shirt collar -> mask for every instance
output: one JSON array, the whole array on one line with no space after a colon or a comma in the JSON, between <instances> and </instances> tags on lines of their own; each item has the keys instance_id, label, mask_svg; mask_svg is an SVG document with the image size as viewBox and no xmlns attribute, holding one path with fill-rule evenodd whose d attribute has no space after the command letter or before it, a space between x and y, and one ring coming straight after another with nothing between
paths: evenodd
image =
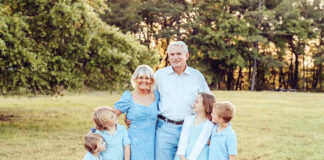
<instances>
[{"instance_id":1,"label":"shirt collar","mask_svg":"<svg viewBox=\"0 0 324 160\"><path fill-rule=\"evenodd\" d=\"M110 135L105 129L102 133L106 134L110 136L115 136L119 131L120 133L121 127L119 124L116 124L116 133L115 131L114 135Z\"/></svg>"},{"instance_id":2,"label":"shirt collar","mask_svg":"<svg viewBox=\"0 0 324 160\"><path fill-rule=\"evenodd\" d=\"M192 73L190 72L191 70L189 66L187 65L186 64L186 68L184 72L182 73L187 74L188 74L188 75ZM172 73L176 74L171 65L169 66L168 67L168 74L172 74Z\"/></svg>"},{"instance_id":3,"label":"shirt collar","mask_svg":"<svg viewBox=\"0 0 324 160\"><path fill-rule=\"evenodd\" d=\"M99 153L99 159L94 156L94 155L89 152L87 152L87 157L91 159L92 160L101 160L101 157Z\"/></svg>"},{"instance_id":4,"label":"shirt collar","mask_svg":"<svg viewBox=\"0 0 324 160\"><path fill-rule=\"evenodd\" d=\"M230 122L228 125L223 131L218 133L216 132L218 127L218 124L215 125L215 130L214 128L215 135L226 135L230 133L232 129L231 124Z\"/></svg>"}]
</instances>

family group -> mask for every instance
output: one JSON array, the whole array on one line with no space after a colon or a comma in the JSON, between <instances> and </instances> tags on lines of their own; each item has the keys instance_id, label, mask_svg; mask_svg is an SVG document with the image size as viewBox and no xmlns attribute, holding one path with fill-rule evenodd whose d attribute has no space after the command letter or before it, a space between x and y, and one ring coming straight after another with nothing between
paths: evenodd
<instances>
[{"instance_id":1,"label":"family group","mask_svg":"<svg viewBox=\"0 0 324 160\"><path fill-rule=\"evenodd\" d=\"M203 75L197 70L190 67L186 63L189 57L187 45L181 41L171 42L167 49L168 59L171 65L167 67L160 69L154 74L152 68L147 65L141 65L137 67L131 79L131 83L134 89L133 91L125 91L122 95L119 101L115 103L113 108L109 107L102 107L96 108L93 114L93 121L95 126L85 137L84 147L88 151L83 160L234 160L237 154L237 141L235 132L232 127L230 122L234 116L235 108L231 102L218 102L212 94ZM124 113L126 114L125 119L128 129L122 125L118 124L118 116Z\"/></svg>"}]
</instances>

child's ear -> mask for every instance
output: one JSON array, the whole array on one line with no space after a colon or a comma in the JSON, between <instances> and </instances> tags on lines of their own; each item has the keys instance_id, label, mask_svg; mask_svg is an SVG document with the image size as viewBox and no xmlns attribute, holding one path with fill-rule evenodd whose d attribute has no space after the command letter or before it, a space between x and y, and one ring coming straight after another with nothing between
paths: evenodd
<instances>
[{"instance_id":1,"label":"child's ear","mask_svg":"<svg viewBox=\"0 0 324 160\"><path fill-rule=\"evenodd\" d=\"M223 118L219 118L219 122L223 123L224 121L224 119Z\"/></svg>"},{"instance_id":2,"label":"child's ear","mask_svg":"<svg viewBox=\"0 0 324 160\"><path fill-rule=\"evenodd\" d=\"M95 147L97 148L92 151L93 153L97 153L98 151L98 146Z\"/></svg>"}]
</instances>

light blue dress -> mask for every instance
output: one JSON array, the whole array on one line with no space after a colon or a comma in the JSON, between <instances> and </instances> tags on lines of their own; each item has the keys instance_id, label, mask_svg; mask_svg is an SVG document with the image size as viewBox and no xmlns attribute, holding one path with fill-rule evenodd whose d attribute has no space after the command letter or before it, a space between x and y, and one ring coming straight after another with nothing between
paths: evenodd
<instances>
[{"instance_id":1,"label":"light blue dress","mask_svg":"<svg viewBox=\"0 0 324 160\"><path fill-rule=\"evenodd\" d=\"M190 124L189 133L188 142L186 150L185 157L188 158L196 142L199 137L201 132L203 129L203 127L206 122L204 122L197 126L191 125ZM206 144L202 150L197 158L197 160L208 160L209 148L207 144ZM180 159L179 156L176 156L175 160L179 160Z\"/></svg>"},{"instance_id":2,"label":"light blue dress","mask_svg":"<svg viewBox=\"0 0 324 160\"><path fill-rule=\"evenodd\" d=\"M123 113L127 112L127 119L131 120L131 124L128 130L129 135L131 142L131 160L155 160L155 134L157 117L158 111L157 106L159 98L159 94L158 91L154 91L155 97L155 101L151 104L149 106L145 106L140 104L136 104L133 100L132 93L129 91L125 91L122 95L120 100L114 104L115 109L119 110Z\"/></svg>"},{"instance_id":3,"label":"light blue dress","mask_svg":"<svg viewBox=\"0 0 324 160\"><path fill-rule=\"evenodd\" d=\"M189 155L191 152L196 142L199 137L205 123L201 123L201 124L197 126L191 125L189 131L188 143L185 157L189 157ZM197 158L197 160L208 160L208 153L209 149L207 143L202 150Z\"/></svg>"}]
</instances>

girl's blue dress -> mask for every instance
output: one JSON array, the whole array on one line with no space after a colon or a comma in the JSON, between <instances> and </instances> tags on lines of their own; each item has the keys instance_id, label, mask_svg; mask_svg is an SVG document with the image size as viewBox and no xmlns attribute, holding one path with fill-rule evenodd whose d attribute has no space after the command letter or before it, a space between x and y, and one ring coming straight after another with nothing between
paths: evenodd
<instances>
[{"instance_id":1,"label":"girl's blue dress","mask_svg":"<svg viewBox=\"0 0 324 160\"><path fill-rule=\"evenodd\" d=\"M145 106L140 104L136 104L133 100L132 93L129 91L125 91L122 95L120 100L114 104L115 109L119 110L123 113L127 112L127 119L131 120L131 124L128 130L129 135L131 142L131 160L155 160L155 134L157 117L158 111L157 107L159 98L158 90L154 91L155 97L155 101L151 104L149 106Z\"/></svg>"},{"instance_id":2,"label":"girl's blue dress","mask_svg":"<svg viewBox=\"0 0 324 160\"><path fill-rule=\"evenodd\" d=\"M196 142L199 137L204 125L207 122L205 122L195 126L193 125L195 124L191 124L189 129L189 133L188 142L186 150L185 157L188 158ZM207 144L206 144L202 150L197 158L197 160L208 160L209 148ZM180 157L178 156L176 156L174 160L180 160Z\"/></svg>"},{"instance_id":3,"label":"girl's blue dress","mask_svg":"<svg viewBox=\"0 0 324 160\"><path fill-rule=\"evenodd\" d=\"M204 125L206 122L204 123L199 124L201 125L194 126L193 123L190 127L189 132L188 143L185 157L189 157L189 155L191 152L196 142L199 137ZM207 144L206 144L202 151L200 153L198 157L197 156L197 160L207 160L208 158L208 154L209 148Z\"/></svg>"}]
</instances>

